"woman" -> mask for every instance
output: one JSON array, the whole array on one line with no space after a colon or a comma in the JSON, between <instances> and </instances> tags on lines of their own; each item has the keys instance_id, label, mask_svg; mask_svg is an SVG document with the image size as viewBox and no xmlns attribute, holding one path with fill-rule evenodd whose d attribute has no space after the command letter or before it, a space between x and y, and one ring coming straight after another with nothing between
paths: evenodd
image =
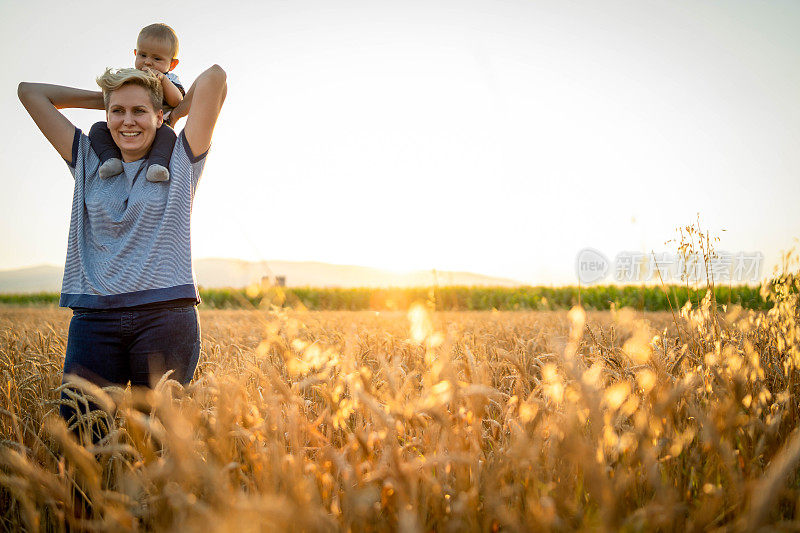
<instances>
[{"instance_id":1,"label":"woman","mask_svg":"<svg viewBox=\"0 0 800 533\"><path fill-rule=\"evenodd\" d=\"M157 129L163 121L161 85L154 75L133 69L109 70L98 79L102 93L46 84L20 83L18 91L19 98L43 134L68 164L75 180L67 256L60 305L73 308L63 374L76 374L101 386L106 384L152 386L168 369L173 371L171 377L185 384L192 379L200 351L200 330L196 307L200 300L192 268L190 244L190 208L227 88L225 72L217 64L204 72L196 81L181 108L189 110L186 125L173 149L169 182L148 182L142 172ZM103 180L98 175L99 160L86 136L60 112L61 108L105 108L109 129L123 156L123 174ZM75 413L62 406L62 414L67 420Z\"/></svg>"}]
</instances>

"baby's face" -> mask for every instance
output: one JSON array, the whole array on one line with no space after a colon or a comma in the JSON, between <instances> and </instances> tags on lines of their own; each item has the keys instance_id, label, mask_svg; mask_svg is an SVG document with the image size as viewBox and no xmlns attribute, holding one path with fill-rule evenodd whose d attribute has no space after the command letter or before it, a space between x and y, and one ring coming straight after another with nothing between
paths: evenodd
<instances>
[{"instance_id":1,"label":"baby's face","mask_svg":"<svg viewBox=\"0 0 800 533\"><path fill-rule=\"evenodd\" d=\"M150 69L165 73L171 70L170 68L172 60L171 48L169 43L156 39L146 37L139 40L135 51L135 68L141 70Z\"/></svg>"}]
</instances>

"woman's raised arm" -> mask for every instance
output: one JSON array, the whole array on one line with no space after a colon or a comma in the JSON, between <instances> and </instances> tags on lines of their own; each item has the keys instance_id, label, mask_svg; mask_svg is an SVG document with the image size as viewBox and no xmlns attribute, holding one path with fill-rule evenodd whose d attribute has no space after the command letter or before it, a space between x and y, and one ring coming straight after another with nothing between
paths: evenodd
<instances>
[{"instance_id":1,"label":"woman's raised arm","mask_svg":"<svg viewBox=\"0 0 800 533\"><path fill-rule=\"evenodd\" d=\"M69 108L104 109L102 92L85 90L55 85L23 82L18 85L18 97L36 124L48 140L58 152L68 163L72 164L72 146L74 138L75 128L72 124L58 109Z\"/></svg>"},{"instance_id":2,"label":"woman's raised arm","mask_svg":"<svg viewBox=\"0 0 800 533\"><path fill-rule=\"evenodd\" d=\"M187 121L184 131L189 147L194 155L199 155L207 151L210 146L213 131L227 92L226 72L218 65L214 65L202 73L197 79L178 108L189 108Z\"/></svg>"}]
</instances>

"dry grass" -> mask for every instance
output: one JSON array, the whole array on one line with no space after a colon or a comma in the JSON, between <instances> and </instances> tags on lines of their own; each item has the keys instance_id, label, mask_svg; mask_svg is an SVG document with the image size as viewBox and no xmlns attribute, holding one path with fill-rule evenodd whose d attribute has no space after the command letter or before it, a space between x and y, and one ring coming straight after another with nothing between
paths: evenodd
<instances>
[{"instance_id":1,"label":"dry grass","mask_svg":"<svg viewBox=\"0 0 800 533\"><path fill-rule=\"evenodd\" d=\"M55 414L69 313L62 310L0 309L0 439L0 527L36 529L142 530L327 531L646 530L800 528L798 395L800 357L796 297L788 294L768 315L733 310L717 316L709 308L685 309L675 322L671 314L552 312L496 313L429 313L423 305L409 313L224 311L202 311L203 353L194 381L186 390L166 379L152 392L84 387L100 407L91 416L106 421L111 430L103 442L78 444Z\"/></svg>"}]
</instances>

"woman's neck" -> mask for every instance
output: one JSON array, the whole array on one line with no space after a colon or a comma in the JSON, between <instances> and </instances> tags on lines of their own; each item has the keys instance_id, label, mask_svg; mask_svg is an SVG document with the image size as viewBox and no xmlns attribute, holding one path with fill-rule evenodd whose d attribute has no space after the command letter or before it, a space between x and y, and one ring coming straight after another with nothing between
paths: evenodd
<instances>
[{"instance_id":1,"label":"woman's neck","mask_svg":"<svg viewBox=\"0 0 800 533\"><path fill-rule=\"evenodd\" d=\"M142 152L122 152L122 160L125 162L134 162L143 159L147 155L147 151Z\"/></svg>"}]
</instances>

